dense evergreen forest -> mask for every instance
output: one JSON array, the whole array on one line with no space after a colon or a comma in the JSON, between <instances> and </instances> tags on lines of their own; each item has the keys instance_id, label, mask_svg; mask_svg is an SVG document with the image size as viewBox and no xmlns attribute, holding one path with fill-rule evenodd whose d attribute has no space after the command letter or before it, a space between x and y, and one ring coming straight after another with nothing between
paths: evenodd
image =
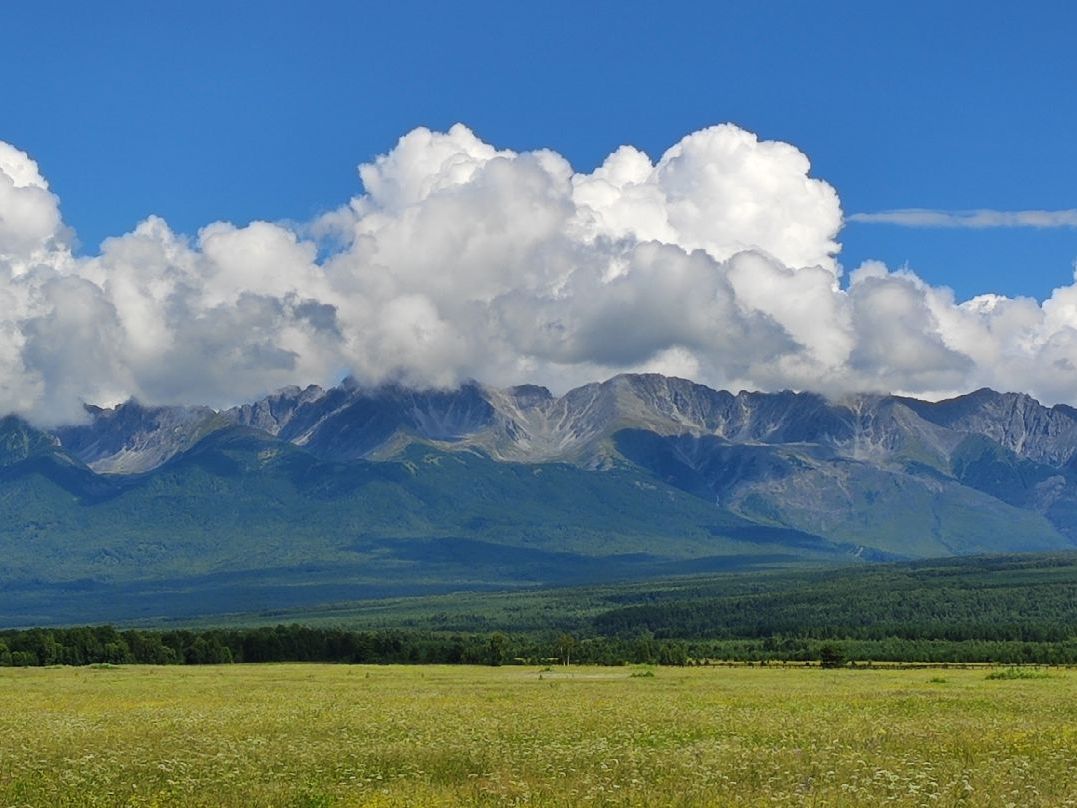
<instances>
[{"instance_id":1,"label":"dense evergreen forest","mask_svg":"<svg viewBox=\"0 0 1077 808\"><path fill-rule=\"evenodd\" d=\"M948 640L891 637L872 640L842 638L829 640L798 636L778 636L752 640L662 640L649 633L627 636L577 638L571 635L541 637L500 633L453 635L401 630L357 631L284 625L251 629L218 629L165 631L119 630L109 626L0 632L0 665L21 666L107 664L202 664L300 661L352 663L457 664L556 664L564 662L587 664L694 664L722 661L745 661L778 663L819 661L826 665L879 661L940 663L1077 664L1077 638L1059 642L968 639Z\"/></svg>"},{"instance_id":2,"label":"dense evergreen forest","mask_svg":"<svg viewBox=\"0 0 1077 808\"><path fill-rule=\"evenodd\" d=\"M560 662L685 664L712 661L861 663L873 661L948 663L963 662L1077 664L1077 554L1052 554L953 559L824 571L686 578L656 583L420 599L334 612L339 625L286 625L120 630L110 626L0 631L0 664L21 666L110 663L193 664L240 662L309 661L355 663L551 664ZM325 621L325 616L311 615L311 622Z\"/></svg>"}]
</instances>

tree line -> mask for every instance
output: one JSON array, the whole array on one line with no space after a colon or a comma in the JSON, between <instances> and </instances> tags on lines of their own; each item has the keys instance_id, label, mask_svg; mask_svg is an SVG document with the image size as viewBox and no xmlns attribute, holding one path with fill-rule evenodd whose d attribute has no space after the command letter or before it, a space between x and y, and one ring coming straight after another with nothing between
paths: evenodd
<instances>
[{"instance_id":1,"label":"tree line","mask_svg":"<svg viewBox=\"0 0 1077 808\"><path fill-rule=\"evenodd\" d=\"M924 663L1077 664L1077 639L1039 641L891 636L874 638L779 635L752 638L676 639L659 637L647 630L631 635L577 637L563 633L528 634L488 633L455 634L395 629L357 631L296 625L280 625L272 627L186 630L118 629L108 626L0 631L0 666L30 666L112 664L209 664L275 662L322 662L382 664L559 664L565 662L606 665L633 664L681 665L721 660L749 662L827 662L830 666L847 661L919 662Z\"/></svg>"}]
</instances>

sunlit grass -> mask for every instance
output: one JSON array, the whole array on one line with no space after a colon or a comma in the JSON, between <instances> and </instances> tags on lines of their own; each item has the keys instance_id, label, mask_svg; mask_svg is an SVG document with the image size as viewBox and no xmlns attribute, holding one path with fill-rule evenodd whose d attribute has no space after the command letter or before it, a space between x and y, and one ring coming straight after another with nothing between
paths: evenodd
<instances>
[{"instance_id":1,"label":"sunlit grass","mask_svg":"<svg viewBox=\"0 0 1077 808\"><path fill-rule=\"evenodd\" d=\"M995 670L988 674L986 678L990 680L1040 679L1045 678L1050 678L1050 674L1045 670L1038 668L1007 667L1009 668Z\"/></svg>"},{"instance_id":2,"label":"sunlit grass","mask_svg":"<svg viewBox=\"0 0 1077 808\"><path fill-rule=\"evenodd\" d=\"M931 671L823 671L816 669L658 669L648 678L629 668L573 669L284 665L185 668L0 669L0 805L63 806L126 805L258 806L453 805L928 805L1077 806L1077 671L1055 671L1045 680L985 680L984 670L947 670L944 682Z\"/></svg>"}]
</instances>

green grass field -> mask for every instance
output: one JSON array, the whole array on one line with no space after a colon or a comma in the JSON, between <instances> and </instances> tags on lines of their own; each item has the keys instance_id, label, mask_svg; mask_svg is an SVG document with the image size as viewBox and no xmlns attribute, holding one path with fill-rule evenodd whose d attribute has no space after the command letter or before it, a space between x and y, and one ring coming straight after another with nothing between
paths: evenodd
<instances>
[{"instance_id":1,"label":"green grass field","mask_svg":"<svg viewBox=\"0 0 1077 808\"><path fill-rule=\"evenodd\" d=\"M0 669L0 806L195 805L199 806L508 805L768 805L1077 806L1077 670L1054 670L1046 677L988 679L989 669L835 671L795 668L658 668L648 677L635 668L387 667L288 664L239 666Z\"/></svg>"}]
</instances>

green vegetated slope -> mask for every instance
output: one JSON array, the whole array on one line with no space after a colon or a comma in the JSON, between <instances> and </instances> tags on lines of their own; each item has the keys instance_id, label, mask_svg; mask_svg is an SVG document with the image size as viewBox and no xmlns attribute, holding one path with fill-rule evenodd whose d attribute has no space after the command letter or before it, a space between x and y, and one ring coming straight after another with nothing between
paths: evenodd
<instances>
[{"instance_id":1,"label":"green vegetated slope","mask_svg":"<svg viewBox=\"0 0 1077 808\"><path fill-rule=\"evenodd\" d=\"M665 437L638 430L623 430L614 436L619 451L642 468L647 468L671 484L701 496L717 491L718 500L735 513L756 522L787 526L841 542L861 544L907 558L997 552L1070 548L1074 545L1043 513L1029 508L1028 498L1000 497L1000 492L1028 488L1009 485L1009 469L1019 461L996 445L999 463L985 459L978 469L969 469L963 453L956 457L957 475L950 475L950 458L932 457L918 444L891 451L886 464L852 460L816 445L730 445L713 439L684 436ZM994 476L1004 477L1006 482L992 483ZM1044 478L1051 469L1038 468Z\"/></svg>"},{"instance_id":2,"label":"green vegetated slope","mask_svg":"<svg viewBox=\"0 0 1077 808\"><path fill-rule=\"evenodd\" d=\"M500 464L474 453L445 453L414 445L393 462L328 463L250 429L220 430L156 471L135 477L105 479L77 467L75 479L54 474L38 457L9 465L0 493L0 574L9 585L0 603L0 622L13 623L69 621L90 615L97 619L241 610L424 591L623 578L683 571L850 558L851 549L796 531L756 525L630 468L594 473L564 464Z\"/></svg>"},{"instance_id":3,"label":"green vegetated slope","mask_svg":"<svg viewBox=\"0 0 1077 808\"><path fill-rule=\"evenodd\" d=\"M920 640L996 640L1042 642L1077 641L1077 552L944 559L819 570L722 574L643 582L539 589L509 593L477 593L379 600L303 611L237 615L227 622L244 625L287 622L359 628L398 628L447 632L500 631L530 633L569 631L580 637L652 635L657 638L694 639L751 639L787 637L874 639L893 637Z\"/></svg>"},{"instance_id":4,"label":"green vegetated slope","mask_svg":"<svg viewBox=\"0 0 1077 808\"><path fill-rule=\"evenodd\" d=\"M135 479L119 480L105 496L65 486L36 469L26 469L3 487L6 574L35 571L74 579L88 575L121 578L130 573L125 564L151 564L162 574L202 574L235 564L342 562L358 556L393 554L381 539L416 540L464 538L547 553L567 552L598 556L643 553L676 558L728 554L767 554L767 531L629 468L593 474L568 465L495 463L477 454L448 454L415 446L392 462L324 463L291 446L242 428L215 433L192 450L154 472ZM773 535L797 539L804 554L835 555L840 549L817 537L772 531Z\"/></svg>"}]
</instances>

